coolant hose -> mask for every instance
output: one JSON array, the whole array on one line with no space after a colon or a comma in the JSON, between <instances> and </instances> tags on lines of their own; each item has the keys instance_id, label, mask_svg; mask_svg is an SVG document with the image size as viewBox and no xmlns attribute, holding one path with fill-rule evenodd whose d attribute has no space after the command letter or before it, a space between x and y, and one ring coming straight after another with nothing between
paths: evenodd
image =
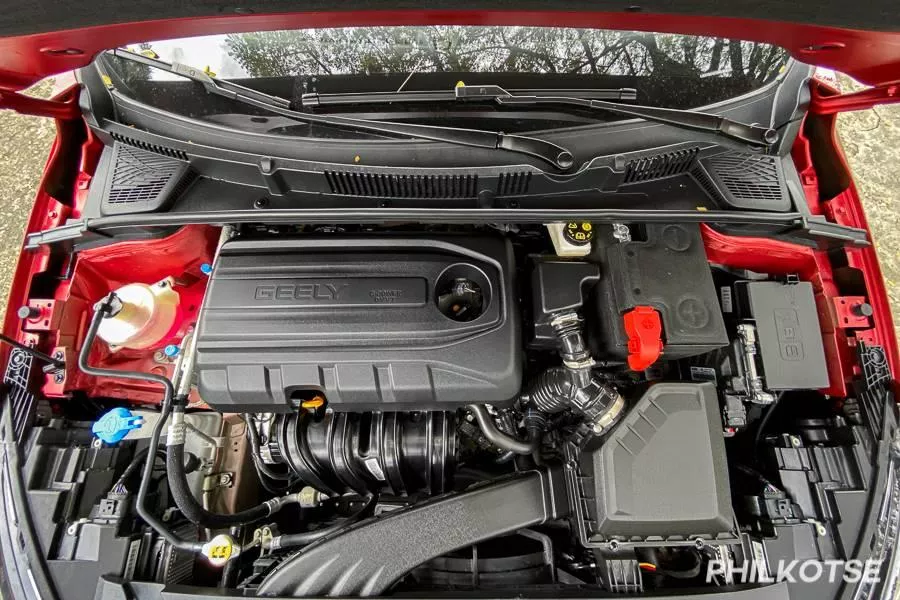
<instances>
[{"instance_id":1,"label":"coolant hose","mask_svg":"<svg viewBox=\"0 0 900 600\"><path fill-rule=\"evenodd\" d=\"M250 524L276 513L284 504L298 500L296 494L275 498L251 508L232 514L218 514L206 510L194 496L190 489L184 468L184 404L177 404L174 410L167 440L166 456L168 484L175 504L187 519L201 527L212 529L223 529L238 525Z\"/></svg>"},{"instance_id":2,"label":"coolant hose","mask_svg":"<svg viewBox=\"0 0 900 600\"><path fill-rule=\"evenodd\" d=\"M117 299L115 294L110 294L95 306L95 312L80 350L78 358L78 366L85 374L102 377L112 377L154 383L163 387L164 394L160 410L160 417L151 432L149 448L157 449L165 423L172 409L174 398L174 387L168 378L154 374L93 367L88 364L88 358L102 320L112 312L112 308ZM175 534L154 514L147 507L147 498L151 484L155 455L148 452L148 457L145 463L140 484L135 503L136 510L141 519L164 538L170 544L177 549L193 552L200 552L202 543L183 540Z\"/></svg>"},{"instance_id":3,"label":"coolant hose","mask_svg":"<svg viewBox=\"0 0 900 600\"><path fill-rule=\"evenodd\" d=\"M351 515L342 519L338 522L332 525L318 529L294 534L283 534L272 538L270 545L271 550L301 546L305 546L337 532L357 521L361 520L372 507L375 503L376 496L370 494L366 497L364 506Z\"/></svg>"},{"instance_id":4,"label":"coolant hose","mask_svg":"<svg viewBox=\"0 0 900 600\"><path fill-rule=\"evenodd\" d=\"M484 405L471 404L466 407L474 416L483 434L488 441L501 449L513 452L517 454L528 455L533 454L537 449L540 443L540 436L532 436L527 442L519 440L504 433L499 430L494 423L487 409Z\"/></svg>"}]
</instances>

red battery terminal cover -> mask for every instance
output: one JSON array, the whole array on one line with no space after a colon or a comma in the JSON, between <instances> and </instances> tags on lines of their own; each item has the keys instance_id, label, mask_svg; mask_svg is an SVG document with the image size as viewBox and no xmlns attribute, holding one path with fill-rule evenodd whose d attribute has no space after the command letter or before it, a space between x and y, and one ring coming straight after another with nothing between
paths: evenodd
<instances>
[{"instance_id":1,"label":"red battery terminal cover","mask_svg":"<svg viewBox=\"0 0 900 600\"><path fill-rule=\"evenodd\" d=\"M628 357L627 361L629 368L635 371L643 371L657 361L663 349L663 343L661 338L662 326L659 314L652 306L636 306L624 314L624 326L628 341Z\"/></svg>"}]
</instances>

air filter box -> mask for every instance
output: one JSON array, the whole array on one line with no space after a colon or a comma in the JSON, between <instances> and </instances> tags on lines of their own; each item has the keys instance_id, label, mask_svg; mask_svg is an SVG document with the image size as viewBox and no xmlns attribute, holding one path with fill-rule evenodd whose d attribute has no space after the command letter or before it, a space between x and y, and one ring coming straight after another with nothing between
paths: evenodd
<instances>
[{"instance_id":1,"label":"air filter box","mask_svg":"<svg viewBox=\"0 0 900 600\"><path fill-rule=\"evenodd\" d=\"M701 539L711 542L729 541L736 537L724 443L718 409L717 392L713 384L675 383L658 383L649 388L614 430L595 448L580 452L580 473L572 481L580 496L576 512L580 518L582 542L589 546L603 545L614 539L623 544L675 545Z\"/></svg>"}]
</instances>

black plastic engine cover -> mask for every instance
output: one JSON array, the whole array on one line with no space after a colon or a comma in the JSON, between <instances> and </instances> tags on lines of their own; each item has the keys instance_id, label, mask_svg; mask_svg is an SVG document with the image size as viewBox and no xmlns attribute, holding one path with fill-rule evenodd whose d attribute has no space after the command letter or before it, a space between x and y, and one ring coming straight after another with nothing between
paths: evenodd
<instances>
[{"instance_id":1,"label":"black plastic engine cover","mask_svg":"<svg viewBox=\"0 0 900 600\"><path fill-rule=\"evenodd\" d=\"M509 242L500 237L347 237L235 240L224 243L211 278L198 324L196 364L201 398L216 409L229 412L288 412L294 408L290 398L312 390L324 393L330 407L337 411L401 410L445 410L473 402L501 404L512 400L519 390L522 376L519 317L513 294L514 257ZM461 278L480 288L480 307L446 316L461 303L445 300L439 309L437 298Z\"/></svg>"}]
</instances>

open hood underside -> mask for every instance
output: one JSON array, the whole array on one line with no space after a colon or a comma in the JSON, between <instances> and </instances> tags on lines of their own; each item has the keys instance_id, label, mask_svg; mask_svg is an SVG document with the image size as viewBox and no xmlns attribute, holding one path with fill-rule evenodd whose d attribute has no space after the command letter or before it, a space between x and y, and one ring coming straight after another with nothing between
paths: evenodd
<instances>
[{"instance_id":1,"label":"open hood underside","mask_svg":"<svg viewBox=\"0 0 900 600\"><path fill-rule=\"evenodd\" d=\"M736 38L772 43L787 48L798 60L839 70L873 86L900 80L900 19L895 0L872 0L866 3L803 0L786 3L780 0L729 1L705 0L649 0L639 4L610 0L573 0L565 3L565 11L551 10L558 6L542 0L424 0L347 0L335 11L335 4L321 0L304 0L288 4L274 0L245 0L236 5L217 1L177 2L169 0L128 2L71 0L35 0L9 7L0 18L0 88L21 89L49 75L85 66L100 50L148 40L256 30L335 26L438 24L470 24L547 25L670 32Z\"/></svg>"}]
</instances>

